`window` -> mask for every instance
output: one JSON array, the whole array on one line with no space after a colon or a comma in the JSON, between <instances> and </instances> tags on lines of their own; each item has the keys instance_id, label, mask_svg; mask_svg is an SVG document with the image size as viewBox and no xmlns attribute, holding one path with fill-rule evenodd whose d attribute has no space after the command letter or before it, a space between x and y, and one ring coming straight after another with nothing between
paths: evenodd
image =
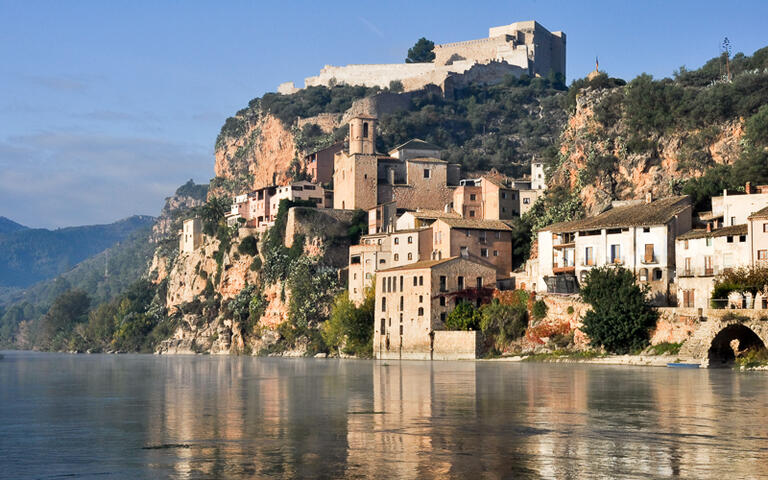
<instances>
[{"instance_id":1,"label":"window","mask_svg":"<svg viewBox=\"0 0 768 480\"><path fill-rule=\"evenodd\" d=\"M468 237L472 236L471 235L471 231L470 230L466 230L465 232L465 236Z\"/></svg>"},{"instance_id":2,"label":"window","mask_svg":"<svg viewBox=\"0 0 768 480\"><path fill-rule=\"evenodd\" d=\"M733 238L735 237L731 236L727 236L727 243L733 243Z\"/></svg>"},{"instance_id":3,"label":"window","mask_svg":"<svg viewBox=\"0 0 768 480\"><path fill-rule=\"evenodd\" d=\"M758 250L757 253L757 259L760 260L768 260L768 250Z\"/></svg>"},{"instance_id":4,"label":"window","mask_svg":"<svg viewBox=\"0 0 768 480\"><path fill-rule=\"evenodd\" d=\"M380 259L379 262L379 264L385 264L386 262L386 260L384 259Z\"/></svg>"},{"instance_id":5,"label":"window","mask_svg":"<svg viewBox=\"0 0 768 480\"><path fill-rule=\"evenodd\" d=\"M397 245L399 244L399 239L400 238L396 237L394 239L394 244Z\"/></svg>"},{"instance_id":6,"label":"window","mask_svg":"<svg viewBox=\"0 0 768 480\"><path fill-rule=\"evenodd\" d=\"M404 297L400 295L399 310L402 312L404 308ZM401 315L401 322L402 320L402 313Z\"/></svg>"},{"instance_id":7,"label":"window","mask_svg":"<svg viewBox=\"0 0 768 480\"><path fill-rule=\"evenodd\" d=\"M423 303L423 296L421 295L419 295L419 303Z\"/></svg>"},{"instance_id":8,"label":"window","mask_svg":"<svg viewBox=\"0 0 768 480\"><path fill-rule=\"evenodd\" d=\"M619 244L614 244L610 246L610 262L613 263L621 263L620 246Z\"/></svg>"},{"instance_id":9,"label":"window","mask_svg":"<svg viewBox=\"0 0 768 480\"><path fill-rule=\"evenodd\" d=\"M382 304L381 310L382 312L386 312L386 297L382 297L382 301L381 306Z\"/></svg>"},{"instance_id":10,"label":"window","mask_svg":"<svg viewBox=\"0 0 768 480\"><path fill-rule=\"evenodd\" d=\"M643 227L643 231L644 233L648 233L650 232L650 228L648 227Z\"/></svg>"},{"instance_id":11,"label":"window","mask_svg":"<svg viewBox=\"0 0 768 480\"><path fill-rule=\"evenodd\" d=\"M398 261L399 259L399 254L395 253L394 256L394 261Z\"/></svg>"},{"instance_id":12,"label":"window","mask_svg":"<svg viewBox=\"0 0 768 480\"><path fill-rule=\"evenodd\" d=\"M475 212L474 210L470 210L469 214L470 213L469 217L470 216L471 217L475 217Z\"/></svg>"},{"instance_id":13,"label":"window","mask_svg":"<svg viewBox=\"0 0 768 480\"><path fill-rule=\"evenodd\" d=\"M523 198L523 204L526 205L530 204L530 198L525 197L527 198Z\"/></svg>"},{"instance_id":14,"label":"window","mask_svg":"<svg viewBox=\"0 0 768 480\"><path fill-rule=\"evenodd\" d=\"M387 280L387 285L386 290L387 292L391 292L392 290L392 277L388 277Z\"/></svg>"},{"instance_id":15,"label":"window","mask_svg":"<svg viewBox=\"0 0 768 480\"><path fill-rule=\"evenodd\" d=\"M458 290L464 290L464 277L462 276L458 276L457 281Z\"/></svg>"},{"instance_id":16,"label":"window","mask_svg":"<svg viewBox=\"0 0 768 480\"><path fill-rule=\"evenodd\" d=\"M707 275L711 275L715 272L713 270L712 257L710 256L705 256L704 259L704 274Z\"/></svg>"},{"instance_id":17,"label":"window","mask_svg":"<svg viewBox=\"0 0 768 480\"><path fill-rule=\"evenodd\" d=\"M470 194L470 201L476 201L476 194Z\"/></svg>"},{"instance_id":18,"label":"window","mask_svg":"<svg viewBox=\"0 0 768 480\"><path fill-rule=\"evenodd\" d=\"M407 259L410 260L414 259L413 258L413 256L412 252L409 252L407 255Z\"/></svg>"},{"instance_id":19,"label":"window","mask_svg":"<svg viewBox=\"0 0 768 480\"><path fill-rule=\"evenodd\" d=\"M380 321L380 334L385 334L385 332L386 322L384 318L381 318Z\"/></svg>"},{"instance_id":20,"label":"window","mask_svg":"<svg viewBox=\"0 0 768 480\"><path fill-rule=\"evenodd\" d=\"M487 258L488 256L488 249L486 248L481 248L481 257L483 257Z\"/></svg>"},{"instance_id":21,"label":"window","mask_svg":"<svg viewBox=\"0 0 768 480\"><path fill-rule=\"evenodd\" d=\"M495 238L497 239L501 239L501 231L496 231L495 234Z\"/></svg>"},{"instance_id":22,"label":"window","mask_svg":"<svg viewBox=\"0 0 768 480\"><path fill-rule=\"evenodd\" d=\"M499 253L498 250L493 250L493 255L494 257L498 257Z\"/></svg>"},{"instance_id":23,"label":"window","mask_svg":"<svg viewBox=\"0 0 768 480\"><path fill-rule=\"evenodd\" d=\"M445 276L441 276L440 275L439 280L440 291L443 292L447 291L447 277Z\"/></svg>"},{"instance_id":24,"label":"window","mask_svg":"<svg viewBox=\"0 0 768 480\"><path fill-rule=\"evenodd\" d=\"M586 266L593 266L594 264L594 254L593 247L585 247L584 264Z\"/></svg>"},{"instance_id":25,"label":"window","mask_svg":"<svg viewBox=\"0 0 768 480\"><path fill-rule=\"evenodd\" d=\"M400 291L402 292L404 287L404 278L405 277L401 276L399 278L400 287Z\"/></svg>"},{"instance_id":26,"label":"window","mask_svg":"<svg viewBox=\"0 0 768 480\"><path fill-rule=\"evenodd\" d=\"M357 273L354 273L353 275L353 279L356 280L357 278Z\"/></svg>"},{"instance_id":27,"label":"window","mask_svg":"<svg viewBox=\"0 0 768 480\"><path fill-rule=\"evenodd\" d=\"M446 314L447 313L443 312L440 314L440 318L441 322L445 323L446 319Z\"/></svg>"},{"instance_id":28,"label":"window","mask_svg":"<svg viewBox=\"0 0 768 480\"><path fill-rule=\"evenodd\" d=\"M407 238L407 242L408 244L412 244L413 242L413 238L412 236L408 236Z\"/></svg>"},{"instance_id":29,"label":"window","mask_svg":"<svg viewBox=\"0 0 768 480\"><path fill-rule=\"evenodd\" d=\"M399 331L401 338L403 334L403 325L401 324L399 327ZM401 321L402 323L402 318L401 317Z\"/></svg>"},{"instance_id":30,"label":"window","mask_svg":"<svg viewBox=\"0 0 768 480\"><path fill-rule=\"evenodd\" d=\"M440 298L439 296L439 305L442 306L446 306L446 302L445 297L441 296Z\"/></svg>"},{"instance_id":31,"label":"window","mask_svg":"<svg viewBox=\"0 0 768 480\"><path fill-rule=\"evenodd\" d=\"M423 307L419 307L418 310L418 316L423 316L424 314L424 309Z\"/></svg>"},{"instance_id":32,"label":"window","mask_svg":"<svg viewBox=\"0 0 768 480\"><path fill-rule=\"evenodd\" d=\"M763 226L763 231L764 233L768 233L768 223L764 223Z\"/></svg>"},{"instance_id":33,"label":"window","mask_svg":"<svg viewBox=\"0 0 768 480\"><path fill-rule=\"evenodd\" d=\"M639 272L639 280L642 282L644 282L648 280L648 270L645 268L641 268Z\"/></svg>"},{"instance_id":34,"label":"window","mask_svg":"<svg viewBox=\"0 0 768 480\"><path fill-rule=\"evenodd\" d=\"M658 281L662 280L662 270L659 268L654 268L653 271L653 281Z\"/></svg>"},{"instance_id":35,"label":"window","mask_svg":"<svg viewBox=\"0 0 768 480\"><path fill-rule=\"evenodd\" d=\"M686 275L690 275L692 270L691 267L691 258L687 256L684 260L684 274Z\"/></svg>"},{"instance_id":36,"label":"window","mask_svg":"<svg viewBox=\"0 0 768 480\"><path fill-rule=\"evenodd\" d=\"M423 178L425 179L429 179L430 177L430 169L426 168L423 171Z\"/></svg>"},{"instance_id":37,"label":"window","mask_svg":"<svg viewBox=\"0 0 768 480\"><path fill-rule=\"evenodd\" d=\"M477 277L476 280L476 288L480 289L481 288L483 287L483 281L482 277Z\"/></svg>"},{"instance_id":38,"label":"window","mask_svg":"<svg viewBox=\"0 0 768 480\"><path fill-rule=\"evenodd\" d=\"M364 122L363 125L363 138L368 138L369 132L369 124L366 122Z\"/></svg>"},{"instance_id":39,"label":"window","mask_svg":"<svg viewBox=\"0 0 768 480\"><path fill-rule=\"evenodd\" d=\"M742 243L746 242L746 235L740 235L739 238L739 242Z\"/></svg>"},{"instance_id":40,"label":"window","mask_svg":"<svg viewBox=\"0 0 768 480\"><path fill-rule=\"evenodd\" d=\"M508 198L507 197L507 193L506 192L502 192L501 194L501 198L504 199Z\"/></svg>"},{"instance_id":41,"label":"window","mask_svg":"<svg viewBox=\"0 0 768 480\"><path fill-rule=\"evenodd\" d=\"M371 273L366 273L365 278L367 279L371 279Z\"/></svg>"},{"instance_id":42,"label":"window","mask_svg":"<svg viewBox=\"0 0 768 480\"><path fill-rule=\"evenodd\" d=\"M705 240L706 247L707 246L712 246L712 237L707 237Z\"/></svg>"},{"instance_id":43,"label":"window","mask_svg":"<svg viewBox=\"0 0 768 480\"><path fill-rule=\"evenodd\" d=\"M731 226L735 225L735 216L732 216L730 219L730 224Z\"/></svg>"},{"instance_id":44,"label":"window","mask_svg":"<svg viewBox=\"0 0 768 480\"><path fill-rule=\"evenodd\" d=\"M653 244L645 244L645 252L644 259L645 263L653 263L654 261L654 248Z\"/></svg>"},{"instance_id":45,"label":"window","mask_svg":"<svg viewBox=\"0 0 768 480\"><path fill-rule=\"evenodd\" d=\"M683 307L688 308L694 308L695 305L694 300L694 290L684 290L683 293Z\"/></svg>"},{"instance_id":46,"label":"window","mask_svg":"<svg viewBox=\"0 0 768 480\"><path fill-rule=\"evenodd\" d=\"M414 276L413 279L413 286L417 286L418 282L418 280L416 276Z\"/></svg>"},{"instance_id":47,"label":"window","mask_svg":"<svg viewBox=\"0 0 768 480\"><path fill-rule=\"evenodd\" d=\"M419 276L419 286L423 286L423 276Z\"/></svg>"}]
</instances>

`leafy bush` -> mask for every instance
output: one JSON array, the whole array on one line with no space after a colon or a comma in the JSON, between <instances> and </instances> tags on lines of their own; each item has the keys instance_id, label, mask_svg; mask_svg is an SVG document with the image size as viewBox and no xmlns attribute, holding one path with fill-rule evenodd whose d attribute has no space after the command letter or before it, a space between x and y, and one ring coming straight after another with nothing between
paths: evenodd
<instances>
[{"instance_id":1,"label":"leafy bush","mask_svg":"<svg viewBox=\"0 0 768 480\"><path fill-rule=\"evenodd\" d=\"M258 255L258 241L253 235L249 235L243 238L238 246L238 252L245 255L254 256Z\"/></svg>"},{"instance_id":2,"label":"leafy bush","mask_svg":"<svg viewBox=\"0 0 768 480\"><path fill-rule=\"evenodd\" d=\"M445 322L446 328L449 330L476 330L480 327L481 316L479 311L471 304L467 302L460 302L449 314Z\"/></svg>"},{"instance_id":3,"label":"leafy bush","mask_svg":"<svg viewBox=\"0 0 768 480\"><path fill-rule=\"evenodd\" d=\"M632 272L622 267L605 266L591 269L588 273L580 292L582 299L593 307L583 317L583 331L588 335L593 346L603 346L609 352L623 354L644 348L649 343L650 329L656 324L657 312L647 303L648 285L638 285Z\"/></svg>"},{"instance_id":4,"label":"leafy bush","mask_svg":"<svg viewBox=\"0 0 768 480\"><path fill-rule=\"evenodd\" d=\"M289 314L292 324L303 328L315 326L326 319L338 284L336 272L333 268L318 263L313 259L302 255L293 265L287 283L290 293Z\"/></svg>"},{"instance_id":5,"label":"leafy bush","mask_svg":"<svg viewBox=\"0 0 768 480\"><path fill-rule=\"evenodd\" d=\"M348 291L343 291L335 297L330 317L322 326L321 334L328 347L361 357L372 357L372 347L375 295L373 289L367 289L363 303L358 308L349 298Z\"/></svg>"},{"instance_id":6,"label":"leafy bush","mask_svg":"<svg viewBox=\"0 0 768 480\"><path fill-rule=\"evenodd\" d=\"M661 343L654 345L650 347L651 352L655 355L674 355L678 354L680 349L682 345L682 342L673 343L671 342L661 342Z\"/></svg>"},{"instance_id":7,"label":"leafy bush","mask_svg":"<svg viewBox=\"0 0 768 480\"><path fill-rule=\"evenodd\" d=\"M481 317L480 324L480 328L485 335L494 339L497 346L502 348L508 344L511 340L521 337L524 333L528 323L527 314L527 310L524 303L517 305L503 305L496 299L491 303L483 306L480 310Z\"/></svg>"},{"instance_id":8,"label":"leafy bush","mask_svg":"<svg viewBox=\"0 0 768 480\"><path fill-rule=\"evenodd\" d=\"M545 302L541 299L534 302L531 311L533 318L538 321L546 317L548 308Z\"/></svg>"}]
</instances>

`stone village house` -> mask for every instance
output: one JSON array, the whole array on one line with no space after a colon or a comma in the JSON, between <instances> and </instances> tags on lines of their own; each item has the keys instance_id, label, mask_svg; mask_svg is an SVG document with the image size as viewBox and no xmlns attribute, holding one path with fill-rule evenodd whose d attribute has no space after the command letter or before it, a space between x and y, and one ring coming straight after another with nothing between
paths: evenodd
<instances>
[{"instance_id":1,"label":"stone village house","mask_svg":"<svg viewBox=\"0 0 768 480\"><path fill-rule=\"evenodd\" d=\"M465 257L452 257L439 260L428 260L378 271L376 279L376 297L374 315L374 356L378 359L416 359L425 360L434 359L436 354L442 358L475 358L477 345L476 332L445 332L445 323L447 316L457 303L464 300L474 300L483 288L496 285L496 272L493 266L484 262Z\"/></svg>"},{"instance_id":2,"label":"stone village house","mask_svg":"<svg viewBox=\"0 0 768 480\"><path fill-rule=\"evenodd\" d=\"M656 200L647 195L645 201L618 202L610 209L594 217L551 225L538 232L538 275L535 281L536 291L554 293L575 293L591 268L607 265L620 265L632 271L640 282L650 285L654 304L667 305L674 296L670 290L675 271L675 238L690 230L692 225L692 208L690 198L686 196L669 197Z\"/></svg>"}]
</instances>

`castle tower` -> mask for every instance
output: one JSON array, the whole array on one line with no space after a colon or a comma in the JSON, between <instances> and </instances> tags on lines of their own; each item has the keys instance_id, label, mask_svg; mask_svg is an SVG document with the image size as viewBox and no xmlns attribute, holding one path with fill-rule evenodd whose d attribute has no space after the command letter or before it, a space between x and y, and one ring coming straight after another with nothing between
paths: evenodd
<instances>
[{"instance_id":1,"label":"castle tower","mask_svg":"<svg viewBox=\"0 0 768 480\"><path fill-rule=\"evenodd\" d=\"M375 153L375 142L376 118L367 116L356 116L349 121L349 155L362 154L371 155Z\"/></svg>"}]
</instances>

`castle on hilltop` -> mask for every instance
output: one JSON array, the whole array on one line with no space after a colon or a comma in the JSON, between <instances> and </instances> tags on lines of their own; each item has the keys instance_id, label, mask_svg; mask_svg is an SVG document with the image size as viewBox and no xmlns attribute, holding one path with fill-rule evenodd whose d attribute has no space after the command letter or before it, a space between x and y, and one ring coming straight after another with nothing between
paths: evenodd
<instances>
[{"instance_id":1,"label":"castle on hilltop","mask_svg":"<svg viewBox=\"0 0 768 480\"><path fill-rule=\"evenodd\" d=\"M487 38L438 45L434 46L435 60L430 63L370 64L356 64L344 66L326 65L319 74L305 79L305 86L330 86L341 84L386 88L394 81L401 82L405 91L418 90L430 84L440 86L444 91L470 83L496 84L507 75L547 76L551 72L565 75L566 37L564 32L551 32L535 21L526 21L490 28ZM291 81L278 86L278 93L289 94L298 90Z\"/></svg>"}]
</instances>

